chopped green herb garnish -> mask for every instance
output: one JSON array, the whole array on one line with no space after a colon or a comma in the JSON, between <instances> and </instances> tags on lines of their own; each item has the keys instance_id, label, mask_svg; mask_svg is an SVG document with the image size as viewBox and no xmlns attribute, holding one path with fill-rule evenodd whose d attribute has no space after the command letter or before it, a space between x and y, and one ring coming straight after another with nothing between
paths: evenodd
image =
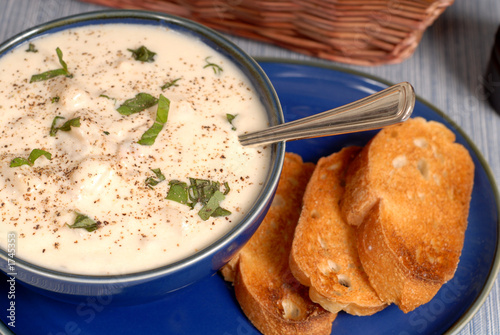
<instances>
[{"instance_id":1,"label":"chopped green herb garnish","mask_svg":"<svg viewBox=\"0 0 500 335\"><path fill-rule=\"evenodd\" d=\"M54 70L51 70L40 74L34 75L30 78L30 83L36 82L43 81L59 76L64 75L68 77L67 73L68 72L63 69L58 69Z\"/></svg>"},{"instance_id":2,"label":"chopped green herb garnish","mask_svg":"<svg viewBox=\"0 0 500 335\"><path fill-rule=\"evenodd\" d=\"M20 157L15 158L11 161L10 166L11 167L18 167L24 165L26 165L33 166L35 161L40 157L45 156L49 161L52 157L52 155L48 152L44 150L38 149L33 149L27 159Z\"/></svg>"},{"instance_id":3,"label":"chopped green herb garnish","mask_svg":"<svg viewBox=\"0 0 500 335\"><path fill-rule=\"evenodd\" d=\"M228 121L231 125L232 126L232 130L235 131L236 129L236 127L232 124L234 123L232 123L234 119L235 119L237 115L233 115L228 113L227 112L226 117Z\"/></svg>"},{"instance_id":4,"label":"chopped green herb garnish","mask_svg":"<svg viewBox=\"0 0 500 335\"><path fill-rule=\"evenodd\" d=\"M80 127L80 117L74 118L67 121L61 126L60 127L56 127L57 120L60 119L64 119L64 117L59 116L55 116L53 120L49 134L54 137L59 130L64 131L70 131L72 126L73 127Z\"/></svg>"},{"instance_id":5,"label":"chopped green herb garnish","mask_svg":"<svg viewBox=\"0 0 500 335\"><path fill-rule=\"evenodd\" d=\"M228 182L224 182L225 192L224 190L223 194L226 195L230 192L230 188Z\"/></svg>"},{"instance_id":6,"label":"chopped green herb garnish","mask_svg":"<svg viewBox=\"0 0 500 335\"><path fill-rule=\"evenodd\" d=\"M158 106L157 110L156 119L154 123L142 136L138 143L142 145L149 145L147 146L153 145L158 135L167 121L169 112L170 100L166 98L160 94L158 101Z\"/></svg>"},{"instance_id":7,"label":"chopped green herb garnish","mask_svg":"<svg viewBox=\"0 0 500 335\"><path fill-rule=\"evenodd\" d=\"M173 180L169 182L170 187L166 197L166 199L178 202L182 204L188 204L188 187L186 183L185 182L181 182L177 180Z\"/></svg>"},{"instance_id":8,"label":"chopped green herb garnish","mask_svg":"<svg viewBox=\"0 0 500 335\"><path fill-rule=\"evenodd\" d=\"M198 214L202 220L206 221L219 207L219 203L226 198L225 197L220 191L215 191L210 198L200 210Z\"/></svg>"},{"instance_id":9,"label":"chopped green herb garnish","mask_svg":"<svg viewBox=\"0 0 500 335\"><path fill-rule=\"evenodd\" d=\"M211 215L212 217L216 217L227 216L231 214L231 212L227 210L220 207L219 207L214 211L213 211Z\"/></svg>"},{"instance_id":10,"label":"chopped green herb garnish","mask_svg":"<svg viewBox=\"0 0 500 335\"><path fill-rule=\"evenodd\" d=\"M138 93L135 97L127 100L117 108L118 112L123 115L129 115L140 112L144 110L157 104L158 99L147 93Z\"/></svg>"},{"instance_id":11,"label":"chopped green herb garnish","mask_svg":"<svg viewBox=\"0 0 500 335\"><path fill-rule=\"evenodd\" d=\"M176 78L178 79L170 80L172 81L165 83L162 87L161 85L161 89L162 91L166 89L174 86L178 86L177 81L178 81L182 78Z\"/></svg>"},{"instance_id":12,"label":"chopped green herb garnish","mask_svg":"<svg viewBox=\"0 0 500 335\"><path fill-rule=\"evenodd\" d=\"M58 69L54 70L47 71L40 74L33 75L30 80L30 83L34 82L43 81L62 75L72 79L73 75L68 71L67 65L64 61L62 52L60 48L56 48L56 52L60 63L62 67Z\"/></svg>"},{"instance_id":13,"label":"chopped green herb garnish","mask_svg":"<svg viewBox=\"0 0 500 335\"><path fill-rule=\"evenodd\" d=\"M56 97L51 98L51 102L54 103L56 103L60 101L60 97L58 96L54 96Z\"/></svg>"},{"instance_id":14,"label":"chopped green herb garnish","mask_svg":"<svg viewBox=\"0 0 500 335\"><path fill-rule=\"evenodd\" d=\"M107 135L111 134L107 131L104 131L102 132L106 135Z\"/></svg>"},{"instance_id":15,"label":"chopped green herb garnish","mask_svg":"<svg viewBox=\"0 0 500 335\"><path fill-rule=\"evenodd\" d=\"M220 74L223 70L220 66L214 63L209 62L208 59L212 57L210 56L205 58L206 63L207 63L203 68L211 67L213 70L215 74Z\"/></svg>"},{"instance_id":16,"label":"chopped green herb garnish","mask_svg":"<svg viewBox=\"0 0 500 335\"><path fill-rule=\"evenodd\" d=\"M108 98L106 99L112 100L115 104L117 100L116 98L113 98L103 94L99 95L99 97Z\"/></svg>"},{"instance_id":17,"label":"chopped green herb garnish","mask_svg":"<svg viewBox=\"0 0 500 335\"><path fill-rule=\"evenodd\" d=\"M89 233L99 228L99 224L89 217L83 214L76 212L77 215L73 224L71 225L67 224L67 226L73 229L80 228L86 229Z\"/></svg>"},{"instance_id":18,"label":"chopped green herb garnish","mask_svg":"<svg viewBox=\"0 0 500 335\"><path fill-rule=\"evenodd\" d=\"M220 189L220 185L218 182L214 182L209 180L201 179L190 178L189 196L191 201L195 203L199 203L206 204L210 198L216 191Z\"/></svg>"},{"instance_id":19,"label":"chopped green herb garnish","mask_svg":"<svg viewBox=\"0 0 500 335\"><path fill-rule=\"evenodd\" d=\"M223 194L220 190L220 183L204 179L189 178L190 182L188 187L186 183L175 180L169 182L170 187L166 199L176 201L180 203L185 204L192 208L198 203L199 203L203 206L198 213L198 214L202 220L207 220L210 216L214 217L219 216L227 216L231 214L231 212L220 207L219 203L223 200L230 189L227 182L224 183L225 190Z\"/></svg>"},{"instance_id":20,"label":"chopped green herb garnish","mask_svg":"<svg viewBox=\"0 0 500 335\"><path fill-rule=\"evenodd\" d=\"M69 74L69 72L67 66L67 65L63 59L63 54L60 48L56 48L56 52L58 56L59 62L64 70Z\"/></svg>"},{"instance_id":21,"label":"chopped green herb garnish","mask_svg":"<svg viewBox=\"0 0 500 335\"><path fill-rule=\"evenodd\" d=\"M157 122L154 122L152 126L147 130L144 133L138 141L138 144L150 146L154 144L156 138L162 129L164 125Z\"/></svg>"},{"instance_id":22,"label":"chopped green herb garnish","mask_svg":"<svg viewBox=\"0 0 500 335\"><path fill-rule=\"evenodd\" d=\"M37 53L38 51L33 43L29 43L28 48L28 49L24 51L29 52Z\"/></svg>"},{"instance_id":23,"label":"chopped green herb garnish","mask_svg":"<svg viewBox=\"0 0 500 335\"><path fill-rule=\"evenodd\" d=\"M64 117L60 116L55 116L52 122L49 134L51 136L55 136L58 130L56 126L57 120L62 119L64 119Z\"/></svg>"},{"instance_id":24,"label":"chopped green herb garnish","mask_svg":"<svg viewBox=\"0 0 500 335\"><path fill-rule=\"evenodd\" d=\"M145 182L147 187L151 188L151 189L159 183L165 180L165 176L164 176L159 168L157 169L151 169L155 175L157 179L153 178L155 177L150 177L146 178Z\"/></svg>"},{"instance_id":25,"label":"chopped green herb garnish","mask_svg":"<svg viewBox=\"0 0 500 335\"><path fill-rule=\"evenodd\" d=\"M80 127L80 117L79 117L68 120L62 126L58 128L58 130L65 131L70 131L71 129L71 127Z\"/></svg>"},{"instance_id":26,"label":"chopped green herb garnish","mask_svg":"<svg viewBox=\"0 0 500 335\"><path fill-rule=\"evenodd\" d=\"M142 46L137 49L133 50L134 49L126 49L131 52L132 52L132 55L135 60L143 62L154 62L154 57L156 53L151 51L144 46Z\"/></svg>"}]
</instances>

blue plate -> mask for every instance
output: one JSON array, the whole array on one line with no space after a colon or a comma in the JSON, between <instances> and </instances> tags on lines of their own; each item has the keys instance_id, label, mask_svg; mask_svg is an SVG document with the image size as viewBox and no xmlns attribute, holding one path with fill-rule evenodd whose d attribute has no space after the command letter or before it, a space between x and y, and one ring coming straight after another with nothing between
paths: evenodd
<instances>
[{"instance_id":1,"label":"blue plate","mask_svg":"<svg viewBox=\"0 0 500 335\"><path fill-rule=\"evenodd\" d=\"M6 276L1 275L0 283L0 319L8 325L7 312L9 301L15 301L15 327L10 327L17 335L46 334L58 335L65 334L93 335L100 334L221 334L259 334L238 307L232 287L216 275L168 295L162 300L138 306L120 307L109 307L112 297L106 296L75 305L58 302L34 293L17 283L15 289L15 300L7 299L9 288ZM354 317L341 312L333 324L332 334L437 334L457 332L470 320L484 301L492 286L499 268L499 200L497 191L489 168L474 145L460 129L442 113L421 100L417 100L413 115L444 123L455 132L458 141L469 150L476 166L475 179L467 231L462 256L454 278L444 285L432 301L410 313L404 314L394 305L372 316L366 317ZM310 63L303 63L261 59L260 64L271 80L280 98L287 122L351 102L386 88L388 84L378 79L333 67ZM364 145L375 132L367 132L333 137L296 141L287 144L287 151L299 153L307 161L314 161L347 145Z\"/></svg>"}]
</instances>

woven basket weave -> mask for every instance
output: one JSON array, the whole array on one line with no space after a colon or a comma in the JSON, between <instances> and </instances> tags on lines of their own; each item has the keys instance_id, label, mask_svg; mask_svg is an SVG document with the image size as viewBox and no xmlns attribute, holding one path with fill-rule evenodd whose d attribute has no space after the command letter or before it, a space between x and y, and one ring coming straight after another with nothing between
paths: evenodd
<instances>
[{"instance_id":1,"label":"woven basket weave","mask_svg":"<svg viewBox=\"0 0 500 335\"><path fill-rule=\"evenodd\" d=\"M144 9L163 12L187 18L196 21L219 31L239 36L270 43L301 53L333 61L359 65L377 65L401 62L414 52L425 30L455 0L264 0L141 0L82 0L88 2L119 8Z\"/></svg>"}]
</instances>

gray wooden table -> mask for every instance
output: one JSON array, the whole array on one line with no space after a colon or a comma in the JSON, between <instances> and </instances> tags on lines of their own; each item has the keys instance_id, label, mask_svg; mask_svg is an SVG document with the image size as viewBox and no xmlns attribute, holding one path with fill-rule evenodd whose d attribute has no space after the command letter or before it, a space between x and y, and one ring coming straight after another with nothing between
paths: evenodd
<instances>
[{"instance_id":1,"label":"gray wooden table","mask_svg":"<svg viewBox=\"0 0 500 335\"><path fill-rule=\"evenodd\" d=\"M496 182L500 181L500 157L499 153L500 135L500 116L488 105L487 98L489 91L484 89L485 82L490 87L497 87L500 95L500 83L492 82L485 74L495 33L500 24L500 0L486 0L476 1L456 0L454 4L428 29L414 55L400 64L374 67L364 67L335 64L343 67L353 69L376 76L391 82L408 81L412 83L418 95L443 111L460 126L477 146L490 166ZM74 14L103 9L104 7L71 0L0 0L0 42L29 27L61 17ZM500 287L498 277L488 297L476 315L461 331L460 335L479 334L500 334ZM266 44L230 36L228 37L253 56L283 58L297 60L312 60L312 58Z\"/></svg>"}]
</instances>

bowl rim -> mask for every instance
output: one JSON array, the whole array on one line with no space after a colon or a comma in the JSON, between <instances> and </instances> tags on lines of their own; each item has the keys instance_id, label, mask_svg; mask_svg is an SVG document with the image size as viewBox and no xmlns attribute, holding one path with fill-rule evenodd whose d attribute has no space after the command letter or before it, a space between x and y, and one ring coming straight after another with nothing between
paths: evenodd
<instances>
[{"instance_id":1,"label":"bowl rim","mask_svg":"<svg viewBox=\"0 0 500 335\"><path fill-rule=\"evenodd\" d=\"M0 58L10 51L33 38L74 27L102 24L125 23L117 20L133 20L132 24L144 24L148 21L157 26L162 22L170 26L174 25L191 33L205 43L209 41L223 49L217 51L230 58L240 69L244 68L254 75L252 83L256 87L256 81L268 97L278 123L284 123L284 115L276 92L268 77L257 62L249 55L239 47L221 34L208 27L188 19L169 14L143 10L127 9L116 10L112 9L87 12L58 18L29 28L0 43ZM285 142L272 144L271 166L264 187L259 194L254 204L240 222L227 232L212 243L194 254L171 263L151 269L122 274L106 275L75 274L47 268L34 264L14 256L16 268L28 271L39 276L62 281L83 284L114 284L149 280L177 272L190 267L204 259L212 257L226 248L252 224L271 201L274 195L274 191L277 187L284 160L285 148ZM0 247L0 259L7 261L9 257L6 250Z\"/></svg>"}]
</instances>

